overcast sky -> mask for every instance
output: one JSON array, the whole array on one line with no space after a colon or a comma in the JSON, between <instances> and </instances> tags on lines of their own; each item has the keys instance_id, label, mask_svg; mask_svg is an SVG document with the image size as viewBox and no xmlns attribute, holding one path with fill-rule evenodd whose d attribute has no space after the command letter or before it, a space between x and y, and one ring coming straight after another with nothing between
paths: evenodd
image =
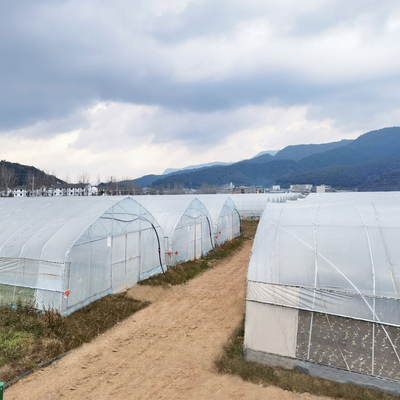
<instances>
[{"instance_id":1,"label":"overcast sky","mask_svg":"<svg viewBox=\"0 0 400 400\"><path fill-rule=\"evenodd\" d=\"M396 0L125 0L34 0L0 0L0 143L1 159L35 166L65 179L67 175L73 182L81 172L89 173L92 181L105 180L111 176L136 178L149 173L161 174L165 169L216 161L236 161L252 157L261 151L280 149L290 144L322 143L352 138L371 130L400 124L400 2Z\"/></svg>"}]
</instances>

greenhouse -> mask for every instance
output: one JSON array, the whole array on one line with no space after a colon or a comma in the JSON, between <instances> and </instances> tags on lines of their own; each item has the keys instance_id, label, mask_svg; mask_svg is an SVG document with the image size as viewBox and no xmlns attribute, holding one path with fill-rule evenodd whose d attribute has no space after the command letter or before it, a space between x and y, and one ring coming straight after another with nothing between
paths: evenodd
<instances>
[{"instance_id":1,"label":"greenhouse","mask_svg":"<svg viewBox=\"0 0 400 400\"><path fill-rule=\"evenodd\" d=\"M241 217L245 217L249 218L254 217L261 217L262 214L265 208L268 203L283 203L289 200L296 200L299 195L291 193L275 193L271 194L263 193L258 194L235 194L229 195L235 204L237 209L239 212Z\"/></svg>"},{"instance_id":2,"label":"greenhouse","mask_svg":"<svg viewBox=\"0 0 400 400\"><path fill-rule=\"evenodd\" d=\"M39 198L3 199L0 203L0 303L14 304L18 301L33 301L38 309L54 308L66 315L96 299L110 293L120 292L152 274L161 272L164 259L163 232L151 214L142 206L131 198L87 197L85 198Z\"/></svg>"},{"instance_id":3,"label":"greenhouse","mask_svg":"<svg viewBox=\"0 0 400 400\"><path fill-rule=\"evenodd\" d=\"M143 205L156 219L164 231L165 247L166 255L165 259L167 264L171 266L181 262L200 258L204 254L214 248L214 241L212 229L212 219L206 207L198 199L191 196L136 196L135 199Z\"/></svg>"},{"instance_id":4,"label":"greenhouse","mask_svg":"<svg viewBox=\"0 0 400 400\"><path fill-rule=\"evenodd\" d=\"M352 383L400 394L400 247L398 243L400 235L400 202L397 195L389 194L370 195L366 194L338 195L325 194L294 202L268 205L260 221L249 264L247 280L245 337L245 356L249 360L300 371L333 380Z\"/></svg>"},{"instance_id":5,"label":"greenhouse","mask_svg":"<svg viewBox=\"0 0 400 400\"><path fill-rule=\"evenodd\" d=\"M213 234L216 245L221 245L221 244L231 240L240 235L240 226L241 222L239 213L234 203L230 197L227 198L222 195L199 195L198 198L206 207L210 214L213 225Z\"/></svg>"}]
</instances>

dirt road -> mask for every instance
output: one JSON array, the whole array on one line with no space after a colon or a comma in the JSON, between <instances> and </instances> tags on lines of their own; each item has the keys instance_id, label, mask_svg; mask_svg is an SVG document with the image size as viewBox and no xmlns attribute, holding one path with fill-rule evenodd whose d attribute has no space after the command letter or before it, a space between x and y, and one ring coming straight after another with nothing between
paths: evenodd
<instances>
[{"instance_id":1,"label":"dirt road","mask_svg":"<svg viewBox=\"0 0 400 400\"><path fill-rule=\"evenodd\" d=\"M77 349L62 359L20 381L5 391L5 400L38 399L215 399L317 399L317 396L293 394L274 387L265 388L243 381L238 377L215 374L213 362L244 315L245 281L248 261L251 249L250 240L242 249L207 272L185 285L166 289L139 287L131 289L130 294L135 297L147 298L155 302L99 337L94 341Z\"/></svg>"}]
</instances>

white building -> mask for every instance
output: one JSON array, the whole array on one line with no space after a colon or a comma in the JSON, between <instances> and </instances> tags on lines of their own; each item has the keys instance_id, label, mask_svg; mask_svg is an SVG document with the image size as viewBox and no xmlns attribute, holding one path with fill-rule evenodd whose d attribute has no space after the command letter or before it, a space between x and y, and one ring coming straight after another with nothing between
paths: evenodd
<instances>
[{"instance_id":1,"label":"white building","mask_svg":"<svg viewBox=\"0 0 400 400\"><path fill-rule=\"evenodd\" d=\"M27 190L26 186L16 186L12 191L14 197L27 197Z\"/></svg>"}]
</instances>

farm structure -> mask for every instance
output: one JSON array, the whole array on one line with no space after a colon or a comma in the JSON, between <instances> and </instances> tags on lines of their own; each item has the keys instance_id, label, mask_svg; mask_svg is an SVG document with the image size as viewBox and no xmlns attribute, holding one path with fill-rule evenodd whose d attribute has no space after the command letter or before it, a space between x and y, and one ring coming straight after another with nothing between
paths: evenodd
<instances>
[{"instance_id":1,"label":"farm structure","mask_svg":"<svg viewBox=\"0 0 400 400\"><path fill-rule=\"evenodd\" d=\"M400 250L398 240L400 233L400 197L398 193L378 194L327 194L310 195L306 200L277 204L268 204L260 221L249 264L247 282L245 334L245 358L249 360L300 371L332 380L374 388L400 395Z\"/></svg>"},{"instance_id":2,"label":"farm structure","mask_svg":"<svg viewBox=\"0 0 400 400\"><path fill-rule=\"evenodd\" d=\"M233 201L241 217L249 218L254 217L261 217L262 214L265 208L268 203L283 203L289 200L296 200L299 196L299 194L293 193L285 193L265 194L259 193L261 194L233 194L229 196Z\"/></svg>"},{"instance_id":3,"label":"farm structure","mask_svg":"<svg viewBox=\"0 0 400 400\"><path fill-rule=\"evenodd\" d=\"M172 266L178 263L200 258L204 254L210 251L215 246L212 228L212 219L207 209L201 201L191 196L172 196L164 195L162 196L139 196L133 197L141 204L154 216L163 230L164 234L164 245L166 254L165 259L168 266Z\"/></svg>"},{"instance_id":4,"label":"farm structure","mask_svg":"<svg viewBox=\"0 0 400 400\"><path fill-rule=\"evenodd\" d=\"M160 272L164 263L163 231L151 214L141 205L131 198L101 197L81 198L39 198L3 199L0 203L0 303L13 304L20 300L34 302L37 309L53 308L66 315L98 298L110 293L120 292L135 285L139 281L152 274Z\"/></svg>"},{"instance_id":5,"label":"farm structure","mask_svg":"<svg viewBox=\"0 0 400 400\"><path fill-rule=\"evenodd\" d=\"M216 245L220 245L228 241L232 240L240 235L240 215L234 203L231 198L224 195L199 195L197 198L205 205L211 217L213 228L213 234Z\"/></svg>"}]
</instances>

